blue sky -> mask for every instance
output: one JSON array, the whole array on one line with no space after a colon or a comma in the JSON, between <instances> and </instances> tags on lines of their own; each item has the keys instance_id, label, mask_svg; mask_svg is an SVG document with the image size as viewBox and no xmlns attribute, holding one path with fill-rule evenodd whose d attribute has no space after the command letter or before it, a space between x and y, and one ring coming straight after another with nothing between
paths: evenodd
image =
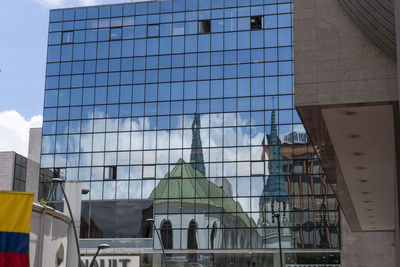
<instances>
[{"instance_id":1,"label":"blue sky","mask_svg":"<svg viewBox=\"0 0 400 267\"><path fill-rule=\"evenodd\" d=\"M1 94L0 101L0 151L7 151L12 150L25 155L27 154L28 131L30 127L40 127L43 104L45 70L47 47L47 38L49 10L53 8L58 8L104 4L125 2L116 0L1 0L0 5L0 89Z\"/></svg>"}]
</instances>

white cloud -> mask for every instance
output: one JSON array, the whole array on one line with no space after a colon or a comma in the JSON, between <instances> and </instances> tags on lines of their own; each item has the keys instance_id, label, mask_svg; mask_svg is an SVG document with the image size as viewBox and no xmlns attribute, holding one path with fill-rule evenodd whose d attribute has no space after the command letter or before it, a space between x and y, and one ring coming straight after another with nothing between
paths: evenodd
<instances>
[{"instance_id":1,"label":"white cloud","mask_svg":"<svg viewBox=\"0 0 400 267\"><path fill-rule=\"evenodd\" d=\"M80 3L84 6L98 5L102 4L102 1L100 0L80 0Z\"/></svg>"},{"instance_id":2,"label":"white cloud","mask_svg":"<svg viewBox=\"0 0 400 267\"><path fill-rule=\"evenodd\" d=\"M130 2L138 2L147 1L145 0L131 0L133 1L125 0L33 0L37 3L42 6L46 8L54 9L59 8L67 8L71 7L88 6L107 4L129 3Z\"/></svg>"},{"instance_id":3,"label":"white cloud","mask_svg":"<svg viewBox=\"0 0 400 267\"><path fill-rule=\"evenodd\" d=\"M35 0L37 3L45 7L52 8L53 8L60 5L60 4L64 2L64 0Z\"/></svg>"},{"instance_id":4,"label":"white cloud","mask_svg":"<svg viewBox=\"0 0 400 267\"><path fill-rule=\"evenodd\" d=\"M33 0L42 6L48 8L63 8L70 7L85 6L98 5L103 4L103 0ZM115 3L118 1L104 1L104 4L108 4Z\"/></svg>"},{"instance_id":5,"label":"white cloud","mask_svg":"<svg viewBox=\"0 0 400 267\"><path fill-rule=\"evenodd\" d=\"M27 120L20 114L14 110L7 110L9 111L0 112L0 151L14 151L27 157L28 152L29 130L31 128L37 127L41 127L42 123L42 115L37 115Z\"/></svg>"}]
</instances>

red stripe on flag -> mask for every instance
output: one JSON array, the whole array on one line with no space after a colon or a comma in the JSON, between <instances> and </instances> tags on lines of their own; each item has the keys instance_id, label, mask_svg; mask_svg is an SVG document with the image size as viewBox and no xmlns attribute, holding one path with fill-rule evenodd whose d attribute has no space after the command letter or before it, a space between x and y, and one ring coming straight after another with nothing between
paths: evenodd
<instances>
[{"instance_id":1,"label":"red stripe on flag","mask_svg":"<svg viewBox=\"0 0 400 267\"><path fill-rule=\"evenodd\" d=\"M29 255L27 254L14 253L0 252L0 266L3 267L29 267Z\"/></svg>"}]
</instances>

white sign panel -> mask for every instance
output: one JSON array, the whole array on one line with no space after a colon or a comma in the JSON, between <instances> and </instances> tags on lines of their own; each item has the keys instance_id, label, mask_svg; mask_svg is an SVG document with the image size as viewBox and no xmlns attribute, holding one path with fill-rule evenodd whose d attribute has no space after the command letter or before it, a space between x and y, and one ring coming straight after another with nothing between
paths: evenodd
<instances>
[{"instance_id":1,"label":"white sign panel","mask_svg":"<svg viewBox=\"0 0 400 267\"><path fill-rule=\"evenodd\" d=\"M140 256L97 256L95 261L93 265L93 267L140 267ZM90 263L93 258L93 256L82 256L81 258L82 260L81 267L89 267Z\"/></svg>"}]
</instances>

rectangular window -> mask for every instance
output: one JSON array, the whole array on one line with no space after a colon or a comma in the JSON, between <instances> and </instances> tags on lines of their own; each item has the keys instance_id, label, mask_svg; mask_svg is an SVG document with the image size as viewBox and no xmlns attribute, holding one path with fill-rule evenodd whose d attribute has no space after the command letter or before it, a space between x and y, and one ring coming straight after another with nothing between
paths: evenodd
<instances>
[{"instance_id":1,"label":"rectangular window","mask_svg":"<svg viewBox=\"0 0 400 267\"><path fill-rule=\"evenodd\" d=\"M109 166L104 168L104 180L116 180L117 174L117 170L116 166Z\"/></svg>"},{"instance_id":2,"label":"rectangular window","mask_svg":"<svg viewBox=\"0 0 400 267\"><path fill-rule=\"evenodd\" d=\"M211 21L209 20L203 20L201 21L200 22L200 33L210 33L211 31Z\"/></svg>"},{"instance_id":3,"label":"rectangular window","mask_svg":"<svg viewBox=\"0 0 400 267\"><path fill-rule=\"evenodd\" d=\"M64 31L62 34L62 43L72 43L74 38L73 37L73 31Z\"/></svg>"},{"instance_id":4,"label":"rectangular window","mask_svg":"<svg viewBox=\"0 0 400 267\"><path fill-rule=\"evenodd\" d=\"M250 22L251 26L251 30L253 30L262 29L263 27L263 17L261 16L252 16Z\"/></svg>"},{"instance_id":5,"label":"rectangular window","mask_svg":"<svg viewBox=\"0 0 400 267\"><path fill-rule=\"evenodd\" d=\"M116 27L118 28L111 28L110 35L110 39L113 40L120 40L122 37L122 28L120 27Z\"/></svg>"},{"instance_id":6,"label":"rectangular window","mask_svg":"<svg viewBox=\"0 0 400 267\"><path fill-rule=\"evenodd\" d=\"M65 180L66 175L65 175L66 173L66 169L64 168L56 168L54 169L53 178L60 178L64 180Z\"/></svg>"},{"instance_id":7,"label":"rectangular window","mask_svg":"<svg viewBox=\"0 0 400 267\"><path fill-rule=\"evenodd\" d=\"M152 37L159 36L159 26L158 24L154 24L152 25L148 25L148 28L147 33L148 37Z\"/></svg>"},{"instance_id":8,"label":"rectangular window","mask_svg":"<svg viewBox=\"0 0 400 267\"><path fill-rule=\"evenodd\" d=\"M155 165L144 165L143 168L143 179L154 179L155 177Z\"/></svg>"}]
</instances>

